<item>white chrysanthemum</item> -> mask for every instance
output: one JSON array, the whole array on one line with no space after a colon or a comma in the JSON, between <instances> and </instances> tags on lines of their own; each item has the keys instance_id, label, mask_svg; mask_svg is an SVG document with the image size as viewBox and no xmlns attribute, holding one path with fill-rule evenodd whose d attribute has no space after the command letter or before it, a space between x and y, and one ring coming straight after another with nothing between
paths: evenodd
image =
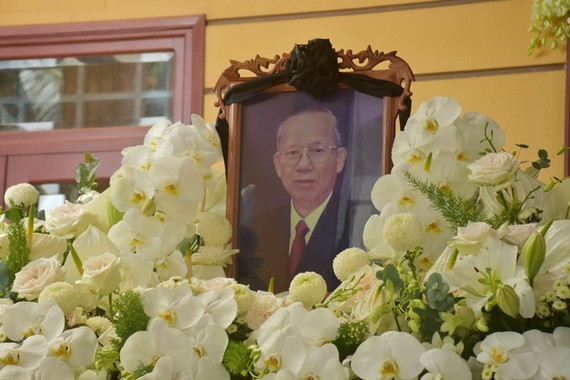
<instances>
[{"instance_id":1,"label":"white chrysanthemum","mask_svg":"<svg viewBox=\"0 0 570 380\"><path fill-rule=\"evenodd\" d=\"M370 264L370 259L367 253L363 250L359 248L348 248L338 254L333 261L333 269L336 276L340 281L346 281L351 275L359 270L363 267Z\"/></svg>"},{"instance_id":2,"label":"white chrysanthemum","mask_svg":"<svg viewBox=\"0 0 570 380\"><path fill-rule=\"evenodd\" d=\"M44 288L39 295L38 302L43 302L49 300L54 300L63 311L65 315L67 315L75 310L75 308L79 305L80 297L74 286L66 282L60 281L51 284Z\"/></svg>"},{"instance_id":3,"label":"white chrysanthemum","mask_svg":"<svg viewBox=\"0 0 570 380\"><path fill-rule=\"evenodd\" d=\"M243 315L247 313L252 304L254 299L254 293L250 290L248 286L241 284L235 284L231 285L231 287L234 291L234 298L237 304L238 309L237 310L237 316Z\"/></svg>"},{"instance_id":4,"label":"white chrysanthemum","mask_svg":"<svg viewBox=\"0 0 570 380\"><path fill-rule=\"evenodd\" d=\"M88 319L87 319L86 323L88 327L92 329L97 335L99 335L105 332L108 328L112 326L112 322L108 319L104 317L99 316L95 316Z\"/></svg>"},{"instance_id":5,"label":"white chrysanthemum","mask_svg":"<svg viewBox=\"0 0 570 380\"><path fill-rule=\"evenodd\" d=\"M289 290L291 298L295 301L301 302L307 309L322 301L326 295L327 289L326 282L320 274L313 272L304 272L296 275L291 282Z\"/></svg>"},{"instance_id":6,"label":"white chrysanthemum","mask_svg":"<svg viewBox=\"0 0 570 380\"><path fill-rule=\"evenodd\" d=\"M14 185L8 188L5 193L4 198L5 204L12 205L28 207L33 204L37 202L39 197L39 193L33 185L26 183L22 183L20 184Z\"/></svg>"},{"instance_id":7,"label":"white chrysanthemum","mask_svg":"<svg viewBox=\"0 0 570 380\"><path fill-rule=\"evenodd\" d=\"M225 217L215 213L202 213L196 219L197 223L197 233L203 238L206 245L226 245L232 236L232 228L230 222Z\"/></svg>"},{"instance_id":8,"label":"white chrysanthemum","mask_svg":"<svg viewBox=\"0 0 570 380\"><path fill-rule=\"evenodd\" d=\"M424 232L423 224L419 217L411 213L401 213L393 215L387 219L384 225L383 230L384 239L391 247L397 251L406 251L414 249L421 244Z\"/></svg>"}]
</instances>

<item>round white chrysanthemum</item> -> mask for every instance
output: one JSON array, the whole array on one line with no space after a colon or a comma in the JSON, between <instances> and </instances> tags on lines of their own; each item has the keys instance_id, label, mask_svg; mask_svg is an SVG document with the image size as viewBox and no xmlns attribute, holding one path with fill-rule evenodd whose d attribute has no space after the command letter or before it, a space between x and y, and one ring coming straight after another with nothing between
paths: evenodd
<instances>
[{"instance_id":1,"label":"round white chrysanthemum","mask_svg":"<svg viewBox=\"0 0 570 380\"><path fill-rule=\"evenodd\" d=\"M370 264L370 259L367 253L363 250L359 248L348 248L338 254L333 261L333 269L336 276L340 281L344 281L350 277L354 273L363 267Z\"/></svg>"},{"instance_id":2,"label":"round white chrysanthemum","mask_svg":"<svg viewBox=\"0 0 570 380\"><path fill-rule=\"evenodd\" d=\"M22 184L13 185L7 189L4 196L4 200L7 205L11 205L27 207L37 202L39 197L39 193L33 185L26 183L20 183Z\"/></svg>"},{"instance_id":3,"label":"round white chrysanthemum","mask_svg":"<svg viewBox=\"0 0 570 380\"><path fill-rule=\"evenodd\" d=\"M310 308L323 300L327 291L327 286L325 280L320 274L313 272L304 272L296 275L291 282L289 289L289 296L295 301L301 302L306 308Z\"/></svg>"},{"instance_id":4,"label":"round white chrysanthemum","mask_svg":"<svg viewBox=\"0 0 570 380\"><path fill-rule=\"evenodd\" d=\"M424 233L424 227L422 221L415 214L409 213L401 213L393 215L386 220L383 229L383 235L386 242L389 245L396 251L406 251L414 249L420 245L422 241Z\"/></svg>"},{"instance_id":5,"label":"round white chrysanthemum","mask_svg":"<svg viewBox=\"0 0 570 380\"><path fill-rule=\"evenodd\" d=\"M197 232L203 239L206 245L226 245L232 236L232 228L230 222L225 217L215 213L203 213L197 217L198 224L197 225Z\"/></svg>"},{"instance_id":6,"label":"round white chrysanthemum","mask_svg":"<svg viewBox=\"0 0 570 380\"><path fill-rule=\"evenodd\" d=\"M62 282L53 283L45 287L41 292L38 298L38 302L42 302L48 300L54 300L63 311L65 315L73 312L80 302L80 297L74 286L66 282Z\"/></svg>"},{"instance_id":7,"label":"round white chrysanthemum","mask_svg":"<svg viewBox=\"0 0 570 380\"><path fill-rule=\"evenodd\" d=\"M245 315L249 310L254 299L254 293L250 290L248 286L241 284L234 284L230 286L234 291L234 298L237 304L237 315L240 316Z\"/></svg>"},{"instance_id":8,"label":"round white chrysanthemum","mask_svg":"<svg viewBox=\"0 0 570 380\"><path fill-rule=\"evenodd\" d=\"M103 333L108 330L109 327L111 327L112 323L110 320L104 317L100 316L96 316L94 317L88 318L86 322L87 326L92 330L98 335L102 334Z\"/></svg>"}]
</instances>

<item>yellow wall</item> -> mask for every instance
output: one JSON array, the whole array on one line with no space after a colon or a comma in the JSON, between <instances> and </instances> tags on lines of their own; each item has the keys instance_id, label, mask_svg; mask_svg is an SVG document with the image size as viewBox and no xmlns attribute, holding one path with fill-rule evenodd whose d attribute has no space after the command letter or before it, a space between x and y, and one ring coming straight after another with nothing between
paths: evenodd
<instances>
[{"instance_id":1,"label":"yellow wall","mask_svg":"<svg viewBox=\"0 0 570 380\"><path fill-rule=\"evenodd\" d=\"M388 51L394 50L410 64L418 80L412 85L414 107L436 95L452 96L457 99L466 111L475 110L486 114L498 122L507 132L509 149L516 143L528 143L532 149L524 153L523 158L534 159L537 148L545 148L553 154L564 142L565 68L565 46L553 51L547 49L528 57L525 51L532 35L528 34L533 0L471 1L467 2L418 0L363 0L350 2L345 0L273 0L269 1L249 0L92 0L88 1L66 0L28 0L24 1L0 0L0 25L21 25L202 14L206 14L205 99L204 117L212 122L217 112L213 105L215 98L211 90L218 76L232 58L241 61L260 55L268 57L290 51L295 43L304 43L315 37L330 38L334 47L360 51L371 45L373 49ZM563 172L563 158L558 156L547 174L561 176Z\"/></svg>"}]
</instances>

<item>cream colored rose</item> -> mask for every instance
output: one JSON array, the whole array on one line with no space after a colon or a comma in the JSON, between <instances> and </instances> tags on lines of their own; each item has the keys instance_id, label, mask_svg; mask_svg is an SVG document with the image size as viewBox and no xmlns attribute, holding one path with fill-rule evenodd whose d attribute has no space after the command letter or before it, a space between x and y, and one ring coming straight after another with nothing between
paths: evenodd
<instances>
[{"instance_id":1,"label":"cream colored rose","mask_svg":"<svg viewBox=\"0 0 570 380\"><path fill-rule=\"evenodd\" d=\"M467 226L458 228L457 235L451 239L450 244L458 250L462 255L477 255L482 246L483 243L492 232L492 228L489 224L482 222L474 222L467 225Z\"/></svg>"},{"instance_id":2,"label":"cream colored rose","mask_svg":"<svg viewBox=\"0 0 570 380\"><path fill-rule=\"evenodd\" d=\"M483 186L496 186L505 184L511 179L519 167L519 163L512 154L503 152L499 153L491 153L487 154L478 160L467 166L471 174L468 175L468 180L473 183Z\"/></svg>"},{"instance_id":3,"label":"cream colored rose","mask_svg":"<svg viewBox=\"0 0 570 380\"><path fill-rule=\"evenodd\" d=\"M65 204L57 207L51 211L49 217L46 222L46 228L51 234L62 237L67 239L79 236L79 235L85 231L88 226L84 205L67 202Z\"/></svg>"},{"instance_id":4,"label":"cream colored rose","mask_svg":"<svg viewBox=\"0 0 570 380\"><path fill-rule=\"evenodd\" d=\"M259 329L264 322L275 312L279 309L279 304L275 294L268 292L258 291L255 295L250 308L246 316L247 326L253 330Z\"/></svg>"},{"instance_id":5,"label":"cream colored rose","mask_svg":"<svg viewBox=\"0 0 570 380\"><path fill-rule=\"evenodd\" d=\"M84 271L82 278L78 282L86 285L91 289L96 290L101 295L107 295L118 288L121 280L121 275L120 271L121 261L119 257L110 253L104 253L104 254L90 257L82 263Z\"/></svg>"},{"instance_id":6,"label":"cream colored rose","mask_svg":"<svg viewBox=\"0 0 570 380\"><path fill-rule=\"evenodd\" d=\"M12 292L16 292L20 298L24 298L31 301L37 299L44 288L51 284L62 280L64 275L61 267L61 263L57 259L53 258L40 258L29 263L21 269L22 270L15 275L15 279L12 288Z\"/></svg>"}]
</instances>

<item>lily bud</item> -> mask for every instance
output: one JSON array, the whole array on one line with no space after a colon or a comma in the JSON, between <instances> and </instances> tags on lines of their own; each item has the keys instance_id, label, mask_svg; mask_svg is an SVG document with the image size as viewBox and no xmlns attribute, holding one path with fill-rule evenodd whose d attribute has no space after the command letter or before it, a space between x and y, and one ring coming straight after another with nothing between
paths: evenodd
<instances>
[{"instance_id":1,"label":"lily bud","mask_svg":"<svg viewBox=\"0 0 570 380\"><path fill-rule=\"evenodd\" d=\"M497 289L497 300L499 308L506 314L512 317L512 318L516 318L519 314L520 300L513 287L507 285L503 285Z\"/></svg>"},{"instance_id":2,"label":"lily bud","mask_svg":"<svg viewBox=\"0 0 570 380\"><path fill-rule=\"evenodd\" d=\"M534 278L538 273L544 261L546 252L546 245L544 237L538 230L530 236L525 243L522 250L525 272L531 286L533 286L533 282Z\"/></svg>"}]
</instances>

